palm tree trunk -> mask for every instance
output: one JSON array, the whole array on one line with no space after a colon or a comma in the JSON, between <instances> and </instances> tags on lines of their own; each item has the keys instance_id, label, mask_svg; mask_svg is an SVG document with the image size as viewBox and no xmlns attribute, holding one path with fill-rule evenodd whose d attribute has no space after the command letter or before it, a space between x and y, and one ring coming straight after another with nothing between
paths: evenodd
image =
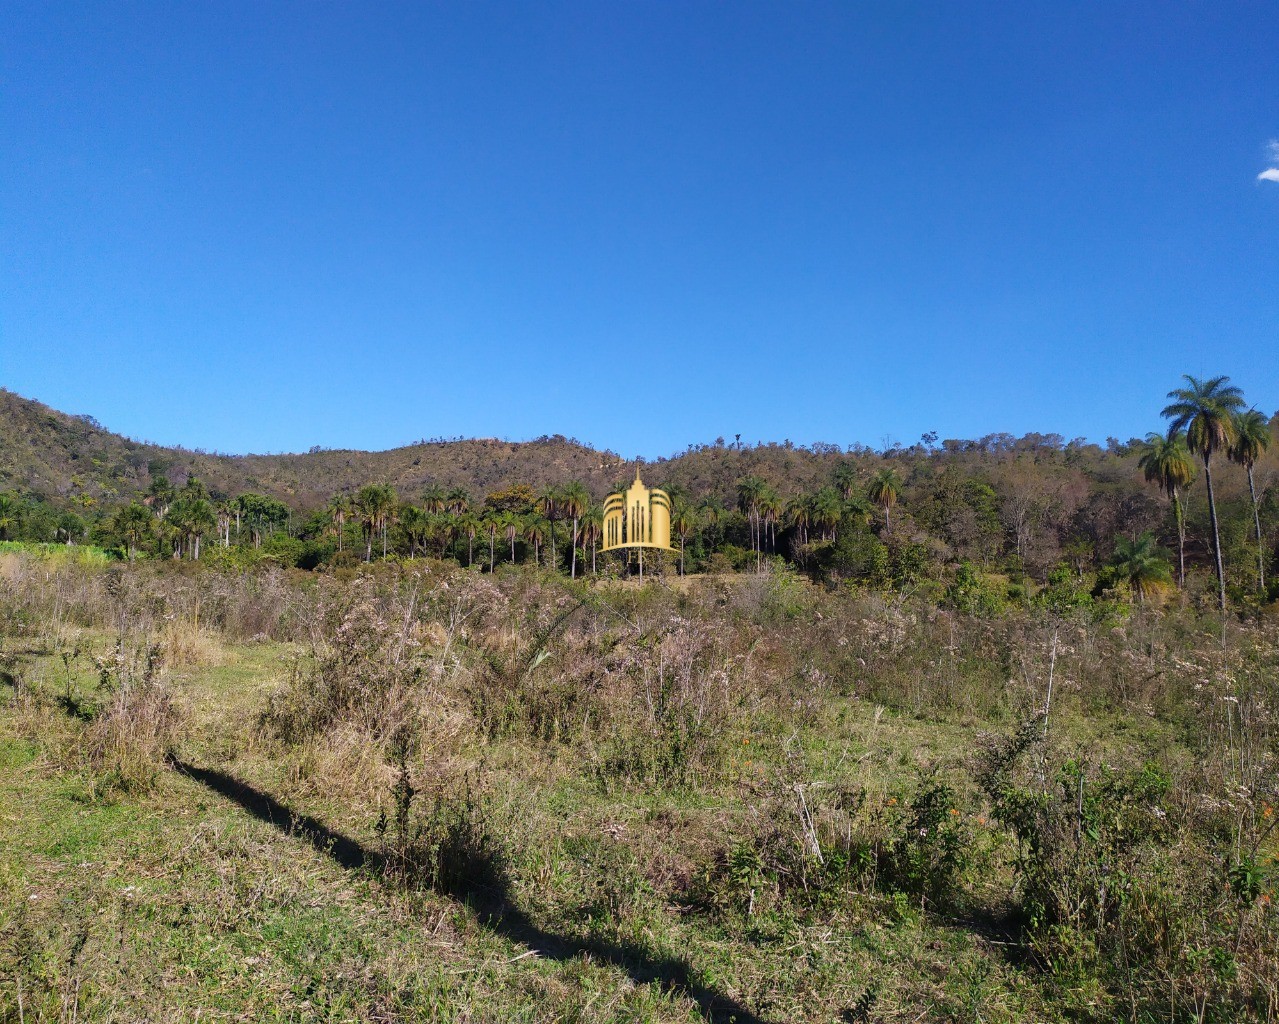
<instances>
[{"instance_id":1,"label":"palm tree trunk","mask_svg":"<svg viewBox=\"0 0 1279 1024\"><path fill-rule=\"evenodd\" d=\"M1246 466L1250 493L1254 515L1254 523L1258 545L1259 565L1259 591L1265 593L1265 554L1259 518L1258 503L1255 489L1253 473L1253 467L1250 463Z\"/></svg>"},{"instance_id":2,"label":"palm tree trunk","mask_svg":"<svg viewBox=\"0 0 1279 1024\"><path fill-rule=\"evenodd\" d=\"M571 566L571 579L575 579L576 571L576 552L578 536L578 528L579 520L577 516L574 516L573 523L572 549Z\"/></svg>"},{"instance_id":3,"label":"palm tree trunk","mask_svg":"<svg viewBox=\"0 0 1279 1024\"><path fill-rule=\"evenodd\" d=\"M1178 576L1180 588L1184 590L1185 584L1185 561L1184 557L1185 535L1184 510L1181 505L1177 489L1173 487L1172 498L1177 526L1179 542L1179 563Z\"/></svg>"},{"instance_id":4,"label":"palm tree trunk","mask_svg":"<svg viewBox=\"0 0 1279 1024\"><path fill-rule=\"evenodd\" d=\"M1226 608L1226 598L1224 584L1224 570L1220 542L1218 520L1215 505L1215 497L1210 468L1210 457L1205 455L1204 460L1206 485L1210 509L1210 517L1213 536L1213 546L1216 572L1219 585L1219 609L1224 612Z\"/></svg>"}]
</instances>

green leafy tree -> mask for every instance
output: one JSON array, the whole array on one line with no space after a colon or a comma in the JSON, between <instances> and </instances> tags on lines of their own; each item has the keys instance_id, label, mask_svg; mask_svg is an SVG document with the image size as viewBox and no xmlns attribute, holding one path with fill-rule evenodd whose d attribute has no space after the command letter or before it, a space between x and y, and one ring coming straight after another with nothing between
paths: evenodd
<instances>
[{"instance_id":1,"label":"green leafy tree","mask_svg":"<svg viewBox=\"0 0 1279 1024\"><path fill-rule=\"evenodd\" d=\"M1211 470L1211 457L1219 452L1228 453L1235 440L1235 415L1244 403L1242 392L1238 387L1229 384L1229 378L1224 376L1203 380L1187 375L1182 375L1187 387L1171 390L1167 397L1174 400L1162 410L1162 415L1170 420L1169 435L1185 430L1188 449L1203 461L1213 537L1213 548L1218 585L1219 607L1223 612L1226 607L1225 579L1219 528Z\"/></svg>"},{"instance_id":2,"label":"green leafy tree","mask_svg":"<svg viewBox=\"0 0 1279 1024\"><path fill-rule=\"evenodd\" d=\"M708 497L698 505L698 518L703 539L711 547L715 547L719 542L721 535L721 524L728 511L717 500Z\"/></svg>"},{"instance_id":3,"label":"green leafy tree","mask_svg":"<svg viewBox=\"0 0 1279 1024\"><path fill-rule=\"evenodd\" d=\"M74 512L67 511L58 516L56 529L57 535L64 538L67 545L73 544L77 538L83 537L87 529L85 521Z\"/></svg>"},{"instance_id":4,"label":"green leafy tree","mask_svg":"<svg viewBox=\"0 0 1279 1024\"><path fill-rule=\"evenodd\" d=\"M238 495L233 504L238 516L248 525L254 547L260 549L264 533L274 534L276 528L287 522L289 515L289 508L278 500L252 492Z\"/></svg>"},{"instance_id":5,"label":"green leafy tree","mask_svg":"<svg viewBox=\"0 0 1279 1024\"><path fill-rule=\"evenodd\" d=\"M1237 415L1234 422L1235 438L1228 454L1232 460L1246 469L1254 520L1255 533L1258 549L1259 590L1265 592L1265 566L1266 556L1260 521L1259 507L1254 478L1254 466L1268 449L1272 439L1270 423L1262 413L1254 408Z\"/></svg>"},{"instance_id":6,"label":"green leafy tree","mask_svg":"<svg viewBox=\"0 0 1279 1024\"><path fill-rule=\"evenodd\" d=\"M1185 587L1185 515L1179 493L1193 482L1195 472L1193 460L1184 436L1180 431L1165 436L1152 432L1146 437L1139 463L1146 480L1157 484L1169 497L1173 508L1178 534L1178 584Z\"/></svg>"},{"instance_id":7,"label":"green leafy tree","mask_svg":"<svg viewBox=\"0 0 1279 1024\"><path fill-rule=\"evenodd\" d=\"M0 540L9 540L14 532L18 529L21 522L22 511L20 502L12 494L5 492L0 494Z\"/></svg>"}]
</instances>

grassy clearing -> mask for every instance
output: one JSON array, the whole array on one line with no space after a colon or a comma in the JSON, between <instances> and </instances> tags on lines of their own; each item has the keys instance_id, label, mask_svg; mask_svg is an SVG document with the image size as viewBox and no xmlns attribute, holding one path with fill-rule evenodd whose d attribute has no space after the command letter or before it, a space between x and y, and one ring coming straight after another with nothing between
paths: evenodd
<instances>
[{"instance_id":1,"label":"grassy clearing","mask_svg":"<svg viewBox=\"0 0 1279 1024\"><path fill-rule=\"evenodd\" d=\"M680 592L579 588L531 574L385 573L329 588L273 580L88 578L75 566L37 588L16 586L9 568L0 713L0 1020L353 1020L942 1021L1275 1019L1277 926L1274 905L1275 627L1241 624L1214 638L1211 625L1167 615L1107 622L968 619L895 601L824 594L788 580L727 589L699 580ZM1046 741L1041 718L1053 626L1060 639ZM129 720L123 747L95 742L115 706ZM122 700L151 686L170 705ZM1021 753L1008 746L1022 722L1034 733ZM190 604L202 587L206 595L198 628Z\"/></svg>"}]
</instances>

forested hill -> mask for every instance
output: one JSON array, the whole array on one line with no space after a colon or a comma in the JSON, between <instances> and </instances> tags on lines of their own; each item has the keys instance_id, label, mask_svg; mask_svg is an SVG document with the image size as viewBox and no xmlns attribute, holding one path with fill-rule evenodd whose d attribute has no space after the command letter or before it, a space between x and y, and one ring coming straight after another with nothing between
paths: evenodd
<instances>
[{"instance_id":1,"label":"forested hill","mask_svg":"<svg viewBox=\"0 0 1279 1024\"><path fill-rule=\"evenodd\" d=\"M1184 452L1188 484L1180 484L1182 520L1150 474L1150 446L1110 439L1105 447L1050 435L996 435L973 440L921 439L921 444L882 451L817 444L802 448L787 441L742 447L719 440L644 466L644 479L671 491L679 508L688 510L688 545L700 564L718 550L741 562L747 550L791 556L810 566L818 555L855 568L867 560L856 544L871 545L876 578L888 571L879 563L900 551L942 565L966 559L1042 577L1066 561L1080 571L1109 559L1119 540L1153 532L1162 544L1183 549L1189 564L1210 564L1208 503L1195 458ZM142 500L163 523L142 524L159 549L182 551L182 542L160 541L172 490L208 497L205 519L221 508L223 543L231 543L224 523L255 494L281 503L268 518L295 538L345 548L341 530L358 531L342 510L368 485L390 485L389 500L399 511L454 508L433 526L446 553L462 528L448 516L505 509L521 517L521 542L537 559L544 535L560 548L552 506L563 488L579 483L596 500L629 478L632 466L619 456L560 437L517 443L489 439L430 441L382 452L317 450L303 454L227 456L140 443L109 432L89 417L72 416L0 390L0 539L91 538L107 546L124 544L116 512ZM1254 464L1255 506L1239 461L1218 456L1213 473L1225 556L1240 581L1259 568L1258 545L1269 563L1279 538L1279 447L1264 444ZM386 534L386 549L419 550L419 537ZM1151 397L1151 431L1162 430L1157 395ZM347 524L324 539L332 516ZM464 496L448 503L430 498L449 491ZM515 487L522 497L496 495Z\"/></svg>"},{"instance_id":2,"label":"forested hill","mask_svg":"<svg viewBox=\"0 0 1279 1024\"><path fill-rule=\"evenodd\" d=\"M296 508L309 508L372 482L389 484L409 499L426 486L462 487L477 496L522 483L536 488L580 480L597 498L628 477L634 465L612 451L599 451L557 435L521 443L489 439L433 440L379 452L326 449L297 454L227 455L139 442L109 431L90 416L71 415L0 388L0 491L9 490L58 503L82 496L107 505L145 492L159 475L179 486L195 475L218 497L251 491L277 498ZM829 483L837 465L851 462L867 469L885 457L868 449L855 449L850 456L836 445L797 446L788 441L739 448L723 442L689 446L687 451L643 468L648 482L681 488L692 496L732 503L740 479L754 475L783 494L813 491ZM934 453L919 445L887 453L901 465L945 453L947 463L990 469L1025 455L1037 463L1058 462L1097 483L1132 478L1136 459L1125 446L1112 444L1108 450L1037 433L1019 439L1002 433L973 441L943 441Z\"/></svg>"},{"instance_id":3,"label":"forested hill","mask_svg":"<svg viewBox=\"0 0 1279 1024\"><path fill-rule=\"evenodd\" d=\"M356 489L370 482L388 483L408 495L430 484L459 486L479 495L520 483L543 486L580 478L593 491L604 492L627 470L617 454L600 452L560 437L520 443L484 439L425 442L384 451L318 450L302 454L264 455L223 455L138 442L108 431L90 417L69 415L8 391L0 390L0 490L9 489L56 501L83 495L107 502L146 491L153 479L161 474L180 486L191 474L200 478L212 493L230 496L252 490L303 508L323 503L336 493Z\"/></svg>"},{"instance_id":4,"label":"forested hill","mask_svg":"<svg viewBox=\"0 0 1279 1024\"><path fill-rule=\"evenodd\" d=\"M299 509L313 507L372 482L389 484L408 499L428 486L460 487L477 496L523 483L538 489L579 479L597 498L630 475L632 465L612 451L599 451L559 436L524 442L477 439L429 441L384 451L316 450L301 454L227 455L142 443L111 432L91 417L67 414L0 388L0 488L59 503L82 496L107 504L146 492L155 477L164 476L179 487L194 474L217 496L232 496L249 491L269 495ZM837 464L852 461L868 467L883 457L865 448L850 457L836 445L797 446L788 441L740 448L725 442L699 445L643 469L648 482L678 487L693 496L732 503L740 479L755 475L783 494L815 491L829 482ZM995 464L1020 455L1075 467L1096 480L1131 478L1134 460L1122 446L1109 451L1077 443L1067 445L1056 435L995 435L976 441L943 441L949 460L974 468L980 463ZM918 445L891 453L901 464L930 454Z\"/></svg>"}]
</instances>

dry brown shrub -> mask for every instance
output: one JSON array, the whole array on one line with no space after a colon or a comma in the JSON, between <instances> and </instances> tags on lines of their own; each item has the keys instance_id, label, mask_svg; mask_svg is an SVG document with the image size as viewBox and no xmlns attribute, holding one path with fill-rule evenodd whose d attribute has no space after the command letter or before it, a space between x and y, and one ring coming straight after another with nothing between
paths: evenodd
<instances>
[{"instance_id":1,"label":"dry brown shrub","mask_svg":"<svg viewBox=\"0 0 1279 1024\"><path fill-rule=\"evenodd\" d=\"M84 738L84 749L90 766L99 776L98 790L146 791L153 786L176 740L183 717L174 693L165 678L154 677L127 681L113 691L87 729Z\"/></svg>"},{"instance_id":2,"label":"dry brown shrub","mask_svg":"<svg viewBox=\"0 0 1279 1024\"><path fill-rule=\"evenodd\" d=\"M166 664L175 667L192 667L215 666L224 664L226 653L219 637L186 619L172 618L163 625L157 636Z\"/></svg>"}]
</instances>

